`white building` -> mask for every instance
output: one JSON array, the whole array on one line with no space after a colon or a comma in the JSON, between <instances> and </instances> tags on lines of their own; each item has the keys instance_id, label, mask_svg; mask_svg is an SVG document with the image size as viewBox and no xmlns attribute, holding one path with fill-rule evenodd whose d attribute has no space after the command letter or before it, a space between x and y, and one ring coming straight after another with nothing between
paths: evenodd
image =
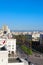
<instances>
[{"instance_id":1,"label":"white building","mask_svg":"<svg viewBox=\"0 0 43 65\"><path fill-rule=\"evenodd\" d=\"M0 33L1 34L0 39L0 65L28 65L28 62L23 59L15 57L16 51L16 39L12 39L12 37L10 33L10 28L9 30L8 26L4 25L6 26L3 26L2 31L3 35ZM4 32L4 33L3 34L3 32ZM12 52L13 52L13 53L12 54Z\"/></svg>"},{"instance_id":2,"label":"white building","mask_svg":"<svg viewBox=\"0 0 43 65\"><path fill-rule=\"evenodd\" d=\"M39 41L40 35L41 34L37 32L33 32L32 37L32 41Z\"/></svg>"},{"instance_id":3,"label":"white building","mask_svg":"<svg viewBox=\"0 0 43 65\"><path fill-rule=\"evenodd\" d=\"M14 51L15 54L16 52L16 39L7 39L7 45L6 43L7 47L7 50L10 51Z\"/></svg>"},{"instance_id":4,"label":"white building","mask_svg":"<svg viewBox=\"0 0 43 65\"><path fill-rule=\"evenodd\" d=\"M8 52L9 51L14 51L15 54L16 50L16 39L0 39L0 43L1 41L0 46L1 44L0 49L0 65L28 65L28 62L26 60L19 58L16 57L16 59L13 55L13 57L9 57ZM1 51L2 46L3 47L7 48L4 50L2 49ZM7 45L7 46L6 47L6 45Z\"/></svg>"},{"instance_id":5,"label":"white building","mask_svg":"<svg viewBox=\"0 0 43 65\"><path fill-rule=\"evenodd\" d=\"M4 51L0 51L0 65L8 65L8 51L6 50Z\"/></svg>"}]
</instances>

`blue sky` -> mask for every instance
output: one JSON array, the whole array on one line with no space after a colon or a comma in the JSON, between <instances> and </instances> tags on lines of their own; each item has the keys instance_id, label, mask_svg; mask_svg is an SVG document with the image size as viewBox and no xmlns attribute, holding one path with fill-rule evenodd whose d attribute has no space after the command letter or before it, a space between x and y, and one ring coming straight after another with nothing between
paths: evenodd
<instances>
[{"instance_id":1,"label":"blue sky","mask_svg":"<svg viewBox=\"0 0 43 65\"><path fill-rule=\"evenodd\" d=\"M8 25L10 29L15 30L43 30L43 0L1 0L0 3L0 29L2 26L3 25L5 24Z\"/></svg>"}]
</instances>

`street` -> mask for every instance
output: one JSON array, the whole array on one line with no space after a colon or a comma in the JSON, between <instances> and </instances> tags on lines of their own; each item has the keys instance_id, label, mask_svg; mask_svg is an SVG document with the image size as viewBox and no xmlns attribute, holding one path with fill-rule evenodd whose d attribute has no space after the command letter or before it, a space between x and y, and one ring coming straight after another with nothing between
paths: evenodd
<instances>
[{"instance_id":1,"label":"street","mask_svg":"<svg viewBox=\"0 0 43 65\"><path fill-rule=\"evenodd\" d=\"M32 55L28 55L23 52L25 51L22 51L18 46L17 50L18 56L24 59L27 59L28 62L31 62L31 64L38 65L43 65L43 54L40 54L35 52L34 51Z\"/></svg>"}]
</instances>

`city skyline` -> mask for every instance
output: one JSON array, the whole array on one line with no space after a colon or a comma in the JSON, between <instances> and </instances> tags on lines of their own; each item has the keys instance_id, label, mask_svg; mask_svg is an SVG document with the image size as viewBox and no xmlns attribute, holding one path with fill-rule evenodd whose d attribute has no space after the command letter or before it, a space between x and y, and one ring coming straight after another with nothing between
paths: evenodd
<instances>
[{"instance_id":1,"label":"city skyline","mask_svg":"<svg viewBox=\"0 0 43 65\"><path fill-rule=\"evenodd\" d=\"M6 0L1 0L0 3L0 27L1 29L2 25L5 25L3 24L8 25L8 27L12 30L43 30L43 1L42 0L38 1L40 0L33 1L35 0L20 0L22 1L18 0L8 0L4 1Z\"/></svg>"}]
</instances>

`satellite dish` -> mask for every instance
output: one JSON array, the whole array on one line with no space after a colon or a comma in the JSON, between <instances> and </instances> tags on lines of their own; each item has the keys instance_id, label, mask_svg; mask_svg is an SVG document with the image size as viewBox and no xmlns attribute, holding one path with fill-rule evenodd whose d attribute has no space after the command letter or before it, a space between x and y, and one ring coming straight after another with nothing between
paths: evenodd
<instances>
[{"instance_id":1,"label":"satellite dish","mask_svg":"<svg viewBox=\"0 0 43 65\"><path fill-rule=\"evenodd\" d=\"M1 49L4 45L5 47L6 41L5 39L0 39L0 47Z\"/></svg>"}]
</instances>

